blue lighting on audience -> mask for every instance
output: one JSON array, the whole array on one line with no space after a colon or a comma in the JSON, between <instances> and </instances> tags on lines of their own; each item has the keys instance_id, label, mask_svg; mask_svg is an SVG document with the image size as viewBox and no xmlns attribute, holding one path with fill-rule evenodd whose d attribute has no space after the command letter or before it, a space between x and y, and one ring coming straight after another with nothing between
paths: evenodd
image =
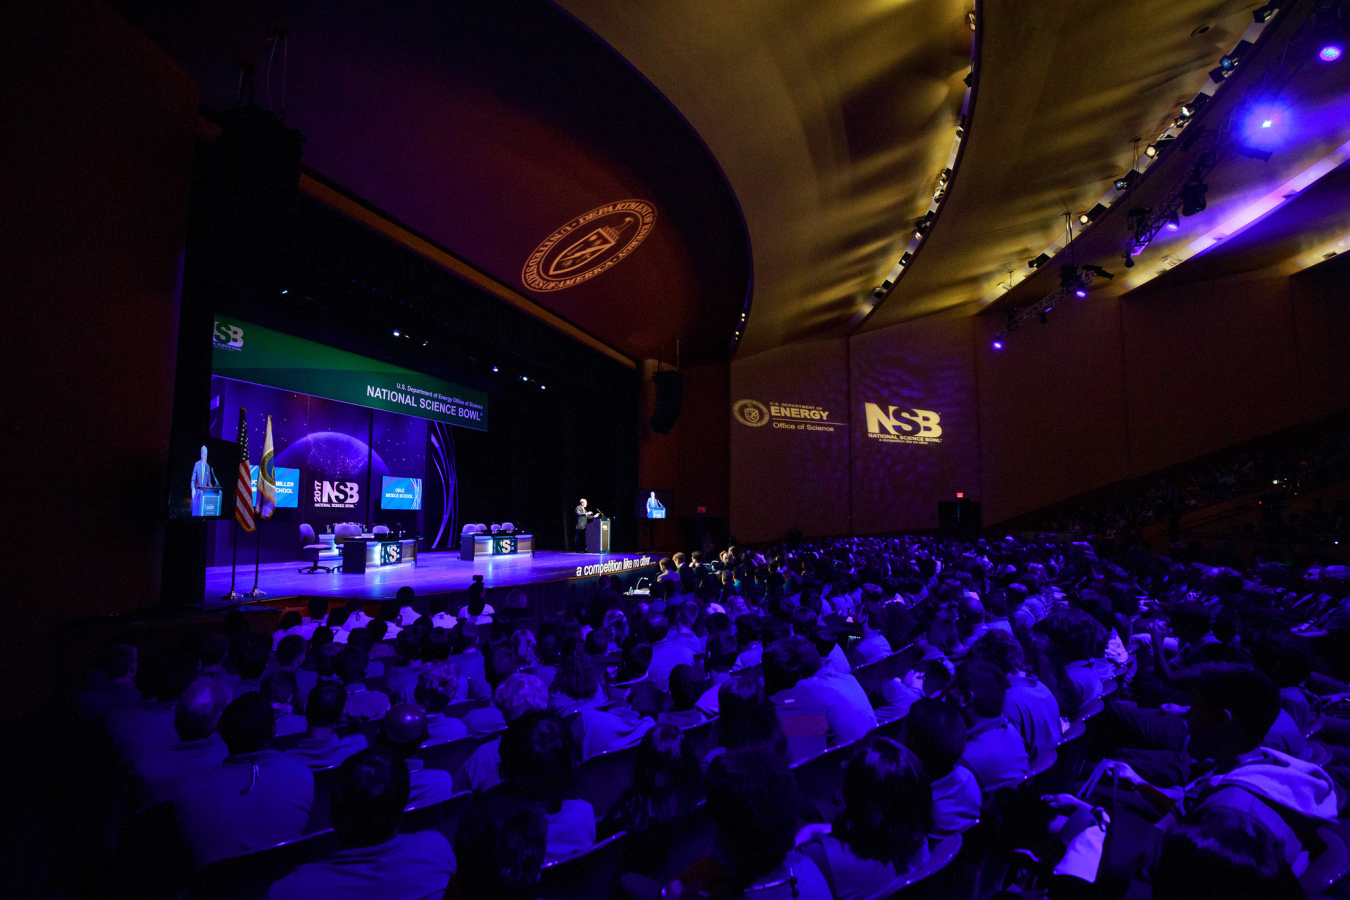
<instances>
[{"instance_id":1,"label":"blue lighting on audience","mask_svg":"<svg viewBox=\"0 0 1350 900\"><path fill-rule=\"evenodd\" d=\"M1329 62L1333 62L1339 59L1342 55L1343 49L1340 45L1334 44L1327 44L1319 51L1319 57L1322 61Z\"/></svg>"},{"instance_id":2,"label":"blue lighting on audience","mask_svg":"<svg viewBox=\"0 0 1350 900\"><path fill-rule=\"evenodd\" d=\"M1288 137L1292 118L1289 110L1284 106L1273 103L1263 103L1253 106L1243 123L1242 132L1244 142L1251 147L1262 150L1271 150L1283 144Z\"/></svg>"}]
</instances>

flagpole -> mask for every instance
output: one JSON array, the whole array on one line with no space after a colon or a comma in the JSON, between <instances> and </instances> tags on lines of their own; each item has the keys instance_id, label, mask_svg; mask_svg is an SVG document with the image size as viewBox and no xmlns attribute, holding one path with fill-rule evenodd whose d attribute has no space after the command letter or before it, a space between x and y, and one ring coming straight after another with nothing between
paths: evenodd
<instances>
[{"instance_id":1,"label":"flagpole","mask_svg":"<svg viewBox=\"0 0 1350 900\"><path fill-rule=\"evenodd\" d=\"M231 585L229 593L222 596L222 600L242 600L244 595L237 593L235 589L235 573L237 561L237 539L239 527L235 519L232 532L232 556Z\"/></svg>"},{"instance_id":2,"label":"flagpole","mask_svg":"<svg viewBox=\"0 0 1350 900\"><path fill-rule=\"evenodd\" d=\"M267 596L265 592L261 591L258 587L261 537L261 517L255 521L255 530L257 534L257 544L255 554L255 577L253 587L245 596L253 598L259 598Z\"/></svg>"}]
</instances>

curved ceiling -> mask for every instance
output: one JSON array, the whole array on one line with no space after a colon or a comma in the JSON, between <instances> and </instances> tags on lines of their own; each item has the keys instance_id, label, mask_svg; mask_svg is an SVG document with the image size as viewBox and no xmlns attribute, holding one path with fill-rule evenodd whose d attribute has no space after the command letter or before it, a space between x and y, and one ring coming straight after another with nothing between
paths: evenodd
<instances>
[{"instance_id":1,"label":"curved ceiling","mask_svg":"<svg viewBox=\"0 0 1350 900\"><path fill-rule=\"evenodd\" d=\"M952 145L971 58L971 32L965 18L973 0L788 0L772 3L740 3L721 0L557 0L624 56L678 107L717 157L741 204L754 252L754 306L738 352L743 356L842 326L898 259L929 202Z\"/></svg>"},{"instance_id":2,"label":"curved ceiling","mask_svg":"<svg viewBox=\"0 0 1350 900\"><path fill-rule=\"evenodd\" d=\"M255 98L261 106L284 108L286 123L305 134L304 163L312 170L631 358L673 358L678 337L685 359L724 359L750 294L750 250L736 198L703 142L673 107L605 43L546 0L447 3L428 0L392 4L369 0L112 0L114 6L183 62L196 79L205 105L219 110L236 104L240 62L255 67ZM646 202L606 217L574 222L600 207L629 199ZM269 44L268 33L279 24L288 30L287 44ZM553 237L552 251L531 271L530 257Z\"/></svg>"}]
</instances>

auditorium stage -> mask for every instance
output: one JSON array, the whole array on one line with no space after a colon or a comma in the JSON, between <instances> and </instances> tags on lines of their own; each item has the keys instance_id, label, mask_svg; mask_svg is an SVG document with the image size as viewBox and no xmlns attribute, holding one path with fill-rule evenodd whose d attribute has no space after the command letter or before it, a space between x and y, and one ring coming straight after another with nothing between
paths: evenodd
<instances>
[{"instance_id":1,"label":"auditorium stage","mask_svg":"<svg viewBox=\"0 0 1350 900\"><path fill-rule=\"evenodd\" d=\"M526 554L480 558L473 561L461 560L457 550L419 553L417 566L374 568L361 575L337 573L302 574L297 570L308 565L299 561L262 564L259 569L259 586L267 595L265 601L288 597L323 597L377 600L393 597L401 586L410 585L420 595L467 590L476 575L481 575L488 590L592 577L607 573L623 576L624 587L633 587L640 576L653 580L660 555L635 553L585 554L540 550L532 557ZM214 566L206 569L206 588L203 605L209 608L240 603L221 599L230 589L230 566ZM237 569L236 590L242 594L252 588L253 566L241 564Z\"/></svg>"}]
</instances>

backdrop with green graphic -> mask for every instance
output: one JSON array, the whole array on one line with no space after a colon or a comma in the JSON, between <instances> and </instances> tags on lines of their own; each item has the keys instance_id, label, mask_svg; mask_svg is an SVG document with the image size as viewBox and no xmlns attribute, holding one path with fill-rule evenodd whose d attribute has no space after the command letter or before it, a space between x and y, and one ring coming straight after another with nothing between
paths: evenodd
<instances>
[{"instance_id":1,"label":"backdrop with green graphic","mask_svg":"<svg viewBox=\"0 0 1350 900\"><path fill-rule=\"evenodd\" d=\"M484 393L420 373L299 338L227 316L216 316L212 338L212 370L217 375L372 408L405 414L482 431L488 429L488 398Z\"/></svg>"}]
</instances>

